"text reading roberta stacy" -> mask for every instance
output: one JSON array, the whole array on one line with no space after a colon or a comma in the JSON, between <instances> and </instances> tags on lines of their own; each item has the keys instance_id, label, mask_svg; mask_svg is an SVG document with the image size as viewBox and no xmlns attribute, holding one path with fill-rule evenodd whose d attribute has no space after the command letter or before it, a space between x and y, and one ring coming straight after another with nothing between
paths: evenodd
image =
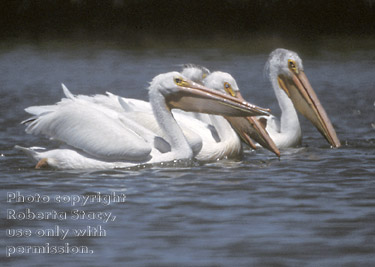
<instances>
[{"instance_id":1,"label":"text reading roberta stacy","mask_svg":"<svg viewBox=\"0 0 375 267\"><path fill-rule=\"evenodd\" d=\"M5 251L6 257L29 254L93 254L94 250L84 245L78 240L79 245L74 245L76 238L99 237L107 237L107 224L115 221L117 216L113 214L113 209L99 210L116 203L125 203L127 196L123 193L113 192L104 194L100 192L91 193L82 195L72 194L56 195L52 196L38 193L26 194L19 191L7 192L6 200L8 208L6 210L6 219L10 227L6 229L6 244ZM50 242L40 243L41 238L53 238L61 243L53 244ZM71 242L65 242L68 238Z\"/></svg>"}]
</instances>

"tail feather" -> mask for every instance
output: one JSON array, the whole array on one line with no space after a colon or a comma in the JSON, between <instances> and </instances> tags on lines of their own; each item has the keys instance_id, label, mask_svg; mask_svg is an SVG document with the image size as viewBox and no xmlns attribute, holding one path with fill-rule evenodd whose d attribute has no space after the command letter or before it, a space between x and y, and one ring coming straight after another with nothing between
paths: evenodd
<instances>
[{"instance_id":1,"label":"tail feather","mask_svg":"<svg viewBox=\"0 0 375 267\"><path fill-rule=\"evenodd\" d=\"M38 116L47 113L52 112L56 110L56 105L46 105L42 106L31 106L25 109L26 112L32 115Z\"/></svg>"},{"instance_id":2,"label":"tail feather","mask_svg":"<svg viewBox=\"0 0 375 267\"><path fill-rule=\"evenodd\" d=\"M36 149L43 149L45 148L36 147L28 148L16 145L14 148L23 152L29 157L32 161L37 162L40 160L40 156L39 156L37 151L33 150Z\"/></svg>"},{"instance_id":3,"label":"tail feather","mask_svg":"<svg viewBox=\"0 0 375 267\"><path fill-rule=\"evenodd\" d=\"M62 83L61 86L62 84L62 88L64 93L67 98L73 100L75 99L74 95L70 92L68 88Z\"/></svg>"},{"instance_id":4,"label":"tail feather","mask_svg":"<svg viewBox=\"0 0 375 267\"><path fill-rule=\"evenodd\" d=\"M21 124L26 125L27 125L35 121L38 117L36 116L32 116L34 117L31 117L21 122Z\"/></svg>"},{"instance_id":5,"label":"tail feather","mask_svg":"<svg viewBox=\"0 0 375 267\"><path fill-rule=\"evenodd\" d=\"M125 112L129 112L133 111L132 107L127 103L124 101L122 97L118 97L118 101Z\"/></svg>"}]
</instances>

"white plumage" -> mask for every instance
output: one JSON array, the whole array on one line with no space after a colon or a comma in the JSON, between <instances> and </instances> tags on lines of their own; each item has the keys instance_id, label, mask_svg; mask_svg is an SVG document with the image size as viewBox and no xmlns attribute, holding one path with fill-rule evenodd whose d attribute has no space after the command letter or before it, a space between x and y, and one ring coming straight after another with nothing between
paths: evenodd
<instances>
[{"instance_id":1,"label":"white plumage","mask_svg":"<svg viewBox=\"0 0 375 267\"><path fill-rule=\"evenodd\" d=\"M305 74L301 58L295 52L284 49L276 49L270 55L266 67L266 71L268 71L270 80L281 110L281 116L279 121L275 116L268 116L263 118L266 122L266 129L278 148L294 147L301 143L302 135L300 124L298 119L297 110L314 124L316 127L333 147L340 147L340 142L332 125L324 109L309 82Z\"/></svg>"},{"instance_id":2,"label":"white plumage","mask_svg":"<svg viewBox=\"0 0 375 267\"><path fill-rule=\"evenodd\" d=\"M120 98L112 94L89 97L85 96L74 96L64 87L66 97L55 105L31 107L25 110L35 116L23 122L27 125L26 131L31 134L44 135L63 144L62 148L46 151L40 151L19 147L34 160L38 162L37 167L46 166L63 169L128 167L138 165L192 159L201 149L201 139L189 129L182 130L169 111L174 108L181 108L187 110L207 112L228 115L240 116L252 114L268 114L265 110L237 100L215 92L185 79L182 75L176 72L158 75L154 78L149 88L150 105L143 101ZM200 100L193 103L188 103L193 99ZM153 127L146 127L141 124L154 125Z\"/></svg>"}]
</instances>

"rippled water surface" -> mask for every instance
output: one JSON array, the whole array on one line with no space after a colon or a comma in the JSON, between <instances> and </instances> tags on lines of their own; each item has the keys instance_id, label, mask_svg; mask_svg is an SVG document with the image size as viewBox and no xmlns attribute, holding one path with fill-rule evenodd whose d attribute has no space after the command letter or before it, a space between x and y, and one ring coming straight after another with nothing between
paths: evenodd
<instances>
[{"instance_id":1,"label":"rippled water surface","mask_svg":"<svg viewBox=\"0 0 375 267\"><path fill-rule=\"evenodd\" d=\"M179 64L194 63L229 72L234 76L245 97L250 101L278 112L278 106L269 82L264 78L263 70L269 51L257 53L227 49L126 49L112 46L72 44L62 45L51 44L25 45L1 47L0 53L1 195L1 248L0 257L2 265L47 265L62 264L72 266L148 265L175 266L248 266L252 265L301 266L375 266L375 106L375 50L356 50L349 52L319 50L312 53L298 51L304 62L305 71L332 121L343 146L339 149L331 149L314 127L302 117L303 143L299 148L284 149L280 160L265 150L251 151L247 149L241 160L225 160L207 164L146 168L129 170L81 171L36 170L23 154L13 148L16 144L26 146L46 146L50 142L44 138L27 135L20 122L28 117L23 109L29 106L56 103L63 95L60 85L63 81L73 93L86 94L103 93L107 91L127 97L146 99L148 82L157 74L180 69ZM100 220L72 220L7 220L7 210L24 211L28 208L34 211L53 211L70 213L74 209L99 212L111 212L117 219L106 223ZM43 245L47 243L55 245L87 246L93 254L29 254L18 252L6 257L6 246ZM100 203L88 203L85 207L56 203L52 199L62 195L89 195L98 194L126 194L126 202L107 205ZM106 231L106 237L75 237L69 234L63 241L56 237L36 237L37 229L53 229L57 226L68 229L102 226ZM16 192L26 195L47 195L52 198L48 203L7 203L7 193ZM5 229L31 229L32 237L5 237Z\"/></svg>"}]
</instances>

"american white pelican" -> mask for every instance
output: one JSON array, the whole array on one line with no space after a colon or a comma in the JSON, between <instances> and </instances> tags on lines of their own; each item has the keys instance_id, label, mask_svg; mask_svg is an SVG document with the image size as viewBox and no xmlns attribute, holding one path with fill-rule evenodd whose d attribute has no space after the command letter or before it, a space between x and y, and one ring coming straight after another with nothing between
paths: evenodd
<instances>
[{"instance_id":1,"label":"american white pelican","mask_svg":"<svg viewBox=\"0 0 375 267\"><path fill-rule=\"evenodd\" d=\"M326 139L330 143L332 147L340 147L341 145L334 129L324 109L309 82L305 74L301 59L295 52L284 49L276 49L270 55L265 69L269 72L269 77L281 110L281 116L280 121L274 116L269 116L260 118L261 123L266 125L266 129L278 148L283 148L296 146L301 143L302 134L296 110L309 119L318 130ZM246 127L243 123L237 126L242 132Z\"/></svg>"},{"instance_id":2,"label":"american white pelican","mask_svg":"<svg viewBox=\"0 0 375 267\"><path fill-rule=\"evenodd\" d=\"M192 112L186 112L179 110L174 110L173 114L177 122L183 131L190 144L200 144L199 151L195 156L198 161L208 162L228 158L234 158L242 155L242 147L240 139L228 122L225 118L221 116ZM125 102L124 109L130 111L138 111L128 113L127 117L135 121L141 112L143 118L147 118L138 123L160 136L165 138L164 134L159 127L153 115L149 112L148 103L143 101L131 99L121 99ZM203 83L203 78L211 76L209 70L200 66L190 64L185 65L181 73L189 79L201 84ZM235 80L229 74L219 75L215 71L212 75L216 78L214 84L210 79L206 87L217 90L222 91L225 84L232 82L236 88ZM265 131L263 128L261 130Z\"/></svg>"},{"instance_id":3,"label":"american white pelican","mask_svg":"<svg viewBox=\"0 0 375 267\"><path fill-rule=\"evenodd\" d=\"M254 149L256 149L256 145L252 142L251 138L256 141L264 147L276 154L278 156L280 156L280 152L267 132L258 120L256 120L251 117L233 117L225 116L225 118L230 124L229 128L232 130L232 126L244 142ZM215 71L209 75L203 80L203 84L206 86L228 94L241 100L241 101L245 101L241 95L239 88L234 78L230 74L223 72L219 71Z\"/></svg>"},{"instance_id":4,"label":"american white pelican","mask_svg":"<svg viewBox=\"0 0 375 267\"><path fill-rule=\"evenodd\" d=\"M39 168L47 166L60 169L118 168L180 160L188 160L193 158L197 148L193 148L176 122L170 110L174 108L178 108L188 111L234 116L265 115L270 114L266 110L210 89L188 80L176 71L156 76L152 81L149 87L149 97L152 110L159 127L163 131L165 138L158 136L153 132L127 117L126 106L122 99L118 99L122 110L109 104L107 107L104 100L99 104L84 97L74 97L65 87L64 90L67 97L55 105L31 107L25 110L35 116L25 121L27 134L41 134L64 144L66 147L47 151L38 151L31 148L16 147L22 150L37 163L36 167Z\"/></svg>"},{"instance_id":5,"label":"american white pelican","mask_svg":"<svg viewBox=\"0 0 375 267\"><path fill-rule=\"evenodd\" d=\"M175 118L185 135L190 144L200 145L199 152L194 156L198 161L208 162L228 158L236 158L242 154L242 147L240 139L227 120L238 120L242 117L228 117L225 120L222 116L191 112L186 112L179 110L174 110L173 113ZM190 80L202 84L205 82L206 87L220 91L225 92L224 88L228 87L228 85L233 85L234 90L238 91L237 84L233 77L229 74L221 72L215 72L211 74L207 68L192 64L184 64L181 73ZM124 105L124 109L130 111L127 117L141 124L148 129L160 136L165 138L164 134L159 127L154 117L150 111L149 103L144 101L133 99L127 99L123 98ZM266 135L260 141L267 139L273 144L266 131L260 126L259 129L260 133L254 128L252 133L259 136ZM141 112L143 120L139 121L138 117ZM278 154L278 149L274 146ZM247 124L246 128L250 128Z\"/></svg>"},{"instance_id":6,"label":"american white pelican","mask_svg":"<svg viewBox=\"0 0 375 267\"><path fill-rule=\"evenodd\" d=\"M214 140L208 136L203 144L203 148L196 158L204 158L199 156L207 155L205 158L210 154L215 155L219 154L226 157L235 156L242 151L240 140L233 130L231 125L235 125L235 129L243 141L254 149L257 149L250 137L266 148L273 152L278 156L280 156L280 152L262 125L256 120L254 120L250 117L225 117L226 121L220 116L198 113L193 115L200 120L205 122L216 130L218 137ZM216 71L212 73L206 68L198 65L190 64L185 64L181 73L190 79L202 84L209 88L214 89L238 98L245 101L240 94L238 86L235 80L230 74L220 71ZM209 149L204 149L205 147L209 147Z\"/></svg>"}]
</instances>

